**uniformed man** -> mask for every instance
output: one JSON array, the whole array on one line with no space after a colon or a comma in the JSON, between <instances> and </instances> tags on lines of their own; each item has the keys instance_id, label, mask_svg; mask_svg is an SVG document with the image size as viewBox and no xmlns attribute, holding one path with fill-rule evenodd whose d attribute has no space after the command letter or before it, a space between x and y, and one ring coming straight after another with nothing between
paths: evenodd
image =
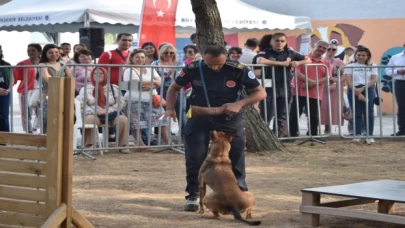
<instances>
[{"instance_id":1,"label":"uniformed man","mask_svg":"<svg viewBox=\"0 0 405 228\"><path fill-rule=\"evenodd\" d=\"M206 47L201 64L204 80L202 80L199 70L199 62L197 61L191 63L182 70L176 80L170 87L167 93L167 107L165 117L170 117L176 120L175 107L176 97L181 88L190 82L193 90L190 99L191 110L193 106L210 107L225 107L225 114L214 116L193 116L187 122L185 128L185 146L187 191L185 211L197 211L199 207L198 202L198 194L199 190L198 175L200 167L207 156L211 130L215 130L227 132L236 132L236 136L231 143L231 150L229 156L232 163L232 168L239 186L242 191L248 190L245 180L245 157L244 152L246 140L244 130L244 125L242 117L241 110L244 106L251 105L265 98L265 92L255 77L254 73L242 64L227 59L226 49L223 46L211 45ZM240 91L244 87L251 93L248 97L240 99ZM204 82L208 98L208 102L204 90Z\"/></svg>"},{"instance_id":2,"label":"uniformed man","mask_svg":"<svg viewBox=\"0 0 405 228\"><path fill-rule=\"evenodd\" d=\"M299 65L311 63L311 60L307 57L300 54L288 48L287 41L287 36L283 33L277 33L272 36L271 43L272 48L267 49L258 53L257 62L259 64L269 65L270 66L265 68L265 76L264 85L267 95L266 101L267 119L268 124L272 120L275 115L274 102L276 102L277 111L277 119L274 124L273 130L276 134L276 121L278 125L278 137L282 137L287 114L288 114L288 107L291 102L292 95L291 86L292 75L291 74L291 68L299 66ZM265 119L264 102L261 102L260 108L263 119ZM276 97L274 98L273 90L274 84L275 84L275 90ZM273 77L272 76L273 72L272 67L274 67L274 82L272 81ZM286 81L284 78L284 71L286 74ZM285 85L287 88L287 94L285 91ZM286 102L286 96L287 98L287 105Z\"/></svg>"}]
</instances>

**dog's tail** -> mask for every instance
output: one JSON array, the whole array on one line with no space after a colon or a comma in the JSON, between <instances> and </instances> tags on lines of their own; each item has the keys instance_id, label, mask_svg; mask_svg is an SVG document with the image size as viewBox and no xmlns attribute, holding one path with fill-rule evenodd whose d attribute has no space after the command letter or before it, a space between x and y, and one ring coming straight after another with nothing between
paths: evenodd
<instances>
[{"instance_id":1,"label":"dog's tail","mask_svg":"<svg viewBox=\"0 0 405 228\"><path fill-rule=\"evenodd\" d=\"M250 221L243 219L238 208L236 207L232 207L231 210L233 213L235 220L245 223L251 226L257 226L261 224L261 221Z\"/></svg>"}]
</instances>

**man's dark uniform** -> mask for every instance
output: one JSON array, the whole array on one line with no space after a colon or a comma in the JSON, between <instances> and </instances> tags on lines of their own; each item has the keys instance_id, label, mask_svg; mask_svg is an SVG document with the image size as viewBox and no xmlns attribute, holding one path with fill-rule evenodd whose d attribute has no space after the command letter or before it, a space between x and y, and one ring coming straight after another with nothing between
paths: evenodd
<instances>
[{"instance_id":1,"label":"man's dark uniform","mask_svg":"<svg viewBox=\"0 0 405 228\"><path fill-rule=\"evenodd\" d=\"M264 87L267 94L267 98L260 103L261 116L265 119L264 105L264 101L266 102L267 116L267 122L269 122L273 119L275 115L274 108L274 100L275 100L277 109L277 113L278 133L279 137L283 134L283 130L286 119L288 112L288 107L286 104L286 98L287 96L288 106L291 102L292 95L291 84L292 77L291 72L291 67L286 67L286 81L284 78L284 67L276 66L275 65L274 70L275 75L274 80L272 80L272 87ZM287 60L288 57L293 61L302 61L306 57L286 47L282 52L278 52L271 48L263 51L258 54L256 59L262 57L269 60L282 62ZM272 66L268 66L270 67L265 67L265 79L273 79L273 73ZM276 99L274 99L273 88L275 83L275 91ZM287 87L287 94L285 91L285 84ZM273 131L275 131L275 121L274 123Z\"/></svg>"},{"instance_id":2,"label":"man's dark uniform","mask_svg":"<svg viewBox=\"0 0 405 228\"><path fill-rule=\"evenodd\" d=\"M187 185L186 190L189 194L186 199L198 197L199 188L198 177L199 170L207 155L210 138L210 132L214 130L228 132L237 132L231 143L231 148L229 156L232 162L232 168L239 186L243 191L247 191L247 186L245 182L245 157L244 152L246 140L244 130L244 125L241 112L232 116L225 115L213 116L195 116L190 118L187 122L185 128L185 139L186 175ZM260 86L252 71L243 65L233 61L227 60L224 66L218 71L214 71L202 62L202 68L209 100L211 107L219 107L227 103L234 103L237 99L243 86L247 89L252 89ZM192 93L189 99L191 107L196 106L208 107L208 106L201 79L198 61L194 61L185 67L176 79L176 83L183 86L190 82L192 86Z\"/></svg>"}]
</instances>

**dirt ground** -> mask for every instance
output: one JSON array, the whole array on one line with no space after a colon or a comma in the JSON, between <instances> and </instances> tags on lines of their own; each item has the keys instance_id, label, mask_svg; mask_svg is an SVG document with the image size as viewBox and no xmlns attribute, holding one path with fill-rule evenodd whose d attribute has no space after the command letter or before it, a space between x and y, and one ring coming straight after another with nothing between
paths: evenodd
<instances>
[{"instance_id":1,"label":"dirt ground","mask_svg":"<svg viewBox=\"0 0 405 228\"><path fill-rule=\"evenodd\" d=\"M79 156L75 156L74 167L74 204L92 223L95 227L112 228L124 228L151 227L155 228L188 227L246 227L246 225L235 223L231 216L222 216L220 220L216 220L205 218L211 215L208 210L203 217L193 212L183 212L185 179L184 156L170 152L157 153L147 152L134 152L128 155L110 151L103 156L97 155L97 162ZM302 146L287 143L287 151L273 154L266 153L256 154L247 154L246 158L247 176L247 181L250 191L254 193L256 200L256 206L253 212L253 218L263 221L261 227L293 228L301 226L299 208L301 201L301 189L306 188L342 184L381 179L404 180L405 163L405 142L378 142L374 145L370 146L343 141L328 141L326 145L308 143ZM351 227L358 228L369 227L378 228L383 227L392 228L401 226L384 223L361 220L328 216L321 216L321 227ZM371 204L364 206L359 206L354 208L371 211L376 210L376 204ZM396 214L405 215L405 205L396 205ZM336 198L326 197L322 200L328 201Z\"/></svg>"}]
</instances>

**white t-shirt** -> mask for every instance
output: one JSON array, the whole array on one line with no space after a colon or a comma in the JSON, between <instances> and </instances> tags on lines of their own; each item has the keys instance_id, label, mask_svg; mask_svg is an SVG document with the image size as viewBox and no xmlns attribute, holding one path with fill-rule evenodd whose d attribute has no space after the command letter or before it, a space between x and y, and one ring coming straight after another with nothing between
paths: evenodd
<instances>
[{"instance_id":1,"label":"white t-shirt","mask_svg":"<svg viewBox=\"0 0 405 228\"><path fill-rule=\"evenodd\" d=\"M150 91L143 91L139 94L139 83L133 83L135 84L131 84L131 92L130 94L129 90L125 93L124 98L124 99L128 101L129 99L129 95L131 95L131 102L133 101L150 102L151 100L151 96ZM124 70L123 77L123 81L130 81L130 78L131 80L136 82L140 82L140 73L139 71L134 69L135 68L128 68ZM146 68L146 73L142 74L142 82L149 82L150 84L152 77L152 68ZM153 69L154 72L153 75L154 78L160 78L159 74ZM156 89L152 90L152 95L156 95L157 93ZM132 76L131 73L131 69L132 71Z\"/></svg>"},{"instance_id":2,"label":"white t-shirt","mask_svg":"<svg viewBox=\"0 0 405 228\"><path fill-rule=\"evenodd\" d=\"M245 48L243 49L242 50L242 54L239 60L240 63L247 64L252 64L253 60L253 59L256 55L257 54L250 49L246 48Z\"/></svg>"},{"instance_id":3,"label":"white t-shirt","mask_svg":"<svg viewBox=\"0 0 405 228\"><path fill-rule=\"evenodd\" d=\"M378 77L378 68L362 68L368 66L365 64L353 63L348 65L346 66L349 67L357 67L355 68L345 68L344 74L347 74L352 75L353 85L355 86L362 85L366 85L370 80L372 75L377 75ZM372 64L372 66L377 66L374 64Z\"/></svg>"}]
</instances>

